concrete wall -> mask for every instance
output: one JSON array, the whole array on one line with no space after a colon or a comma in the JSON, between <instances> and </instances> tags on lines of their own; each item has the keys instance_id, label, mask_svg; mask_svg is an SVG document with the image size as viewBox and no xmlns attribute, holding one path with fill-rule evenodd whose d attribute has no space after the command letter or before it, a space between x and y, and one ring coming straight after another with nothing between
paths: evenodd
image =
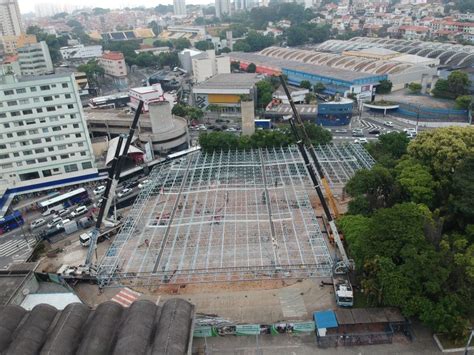
<instances>
[{"instance_id":1,"label":"concrete wall","mask_svg":"<svg viewBox=\"0 0 474 355\"><path fill-rule=\"evenodd\" d=\"M251 135L256 132L255 131L255 120L254 101L242 101L241 104L242 126L242 134L245 135Z\"/></svg>"},{"instance_id":2,"label":"concrete wall","mask_svg":"<svg viewBox=\"0 0 474 355\"><path fill-rule=\"evenodd\" d=\"M408 69L402 73L398 74L389 74L388 79L393 83L392 91L400 90L406 87L407 84L414 82L422 84L422 79L424 75L425 79L425 85L432 82L432 78L437 72L437 68L423 67L415 67Z\"/></svg>"}]
</instances>

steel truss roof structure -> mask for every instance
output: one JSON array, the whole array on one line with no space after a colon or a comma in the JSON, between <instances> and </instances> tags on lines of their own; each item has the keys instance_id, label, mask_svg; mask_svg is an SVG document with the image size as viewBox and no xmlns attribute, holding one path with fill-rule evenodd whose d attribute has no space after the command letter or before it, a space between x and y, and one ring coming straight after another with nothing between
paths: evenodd
<instances>
[{"instance_id":1,"label":"steel truss roof structure","mask_svg":"<svg viewBox=\"0 0 474 355\"><path fill-rule=\"evenodd\" d=\"M151 181L140 193L124 223L122 228L98 266L98 279L101 286L111 286L115 284L156 285L167 283L182 283L232 281L290 278L327 277L331 275L333 263L326 240L321 231L311 200L317 198L297 147L285 147L253 150L206 153L196 152L154 168L149 177ZM357 168L366 166L347 163L352 159L343 154L358 154L360 146L349 148L329 148L329 151L338 151L343 162L332 162L328 159L323 163L326 169L334 164L349 177ZM318 151L326 152L325 148L318 147Z\"/></svg>"}]
</instances>

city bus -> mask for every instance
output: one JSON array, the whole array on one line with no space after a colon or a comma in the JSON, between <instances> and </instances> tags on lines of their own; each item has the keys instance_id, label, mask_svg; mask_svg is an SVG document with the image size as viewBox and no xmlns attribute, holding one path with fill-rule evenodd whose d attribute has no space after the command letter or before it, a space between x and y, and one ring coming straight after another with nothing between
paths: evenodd
<instances>
[{"instance_id":1,"label":"city bus","mask_svg":"<svg viewBox=\"0 0 474 355\"><path fill-rule=\"evenodd\" d=\"M38 202L38 205L44 214L47 212L52 213L79 203L83 201L88 199L88 191L84 188L79 188L60 195L44 201Z\"/></svg>"},{"instance_id":2,"label":"city bus","mask_svg":"<svg viewBox=\"0 0 474 355\"><path fill-rule=\"evenodd\" d=\"M0 235L1 235L19 227L24 224L24 221L20 212L18 211L14 211L13 213L2 218L0 218Z\"/></svg>"}]
</instances>

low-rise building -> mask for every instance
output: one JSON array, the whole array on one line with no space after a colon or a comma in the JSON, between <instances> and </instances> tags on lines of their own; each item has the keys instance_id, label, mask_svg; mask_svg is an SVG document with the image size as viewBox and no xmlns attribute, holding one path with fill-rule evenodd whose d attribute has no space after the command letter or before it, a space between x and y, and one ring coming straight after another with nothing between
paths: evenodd
<instances>
[{"instance_id":1,"label":"low-rise building","mask_svg":"<svg viewBox=\"0 0 474 355\"><path fill-rule=\"evenodd\" d=\"M48 46L45 41L40 41L42 42L32 44L28 44L18 49L18 57L21 73L21 75L28 76L36 76L54 73L54 69L49 50Z\"/></svg>"},{"instance_id":2,"label":"low-rise building","mask_svg":"<svg viewBox=\"0 0 474 355\"><path fill-rule=\"evenodd\" d=\"M0 36L0 43L3 47L4 52L9 55L13 55L17 54L17 49L25 46L29 44L33 44L38 42L35 35L20 34L22 35L16 36L12 35L8 36Z\"/></svg>"},{"instance_id":3,"label":"low-rise building","mask_svg":"<svg viewBox=\"0 0 474 355\"><path fill-rule=\"evenodd\" d=\"M3 75L8 74L21 75L21 71L20 66L18 60L18 56L14 55L16 56L9 56L4 58L0 63L0 76Z\"/></svg>"},{"instance_id":4,"label":"low-rise building","mask_svg":"<svg viewBox=\"0 0 474 355\"><path fill-rule=\"evenodd\" d=\"M123 78L127 76L127 68L124 56L122 52L105 51L99 60L99 65L103 67L105 71L105 74L114 77L119 78Z\"/></svg>"},{"instance_id":5,"label":"low-rise building","mask_svg":"<svg viewBox=\"0 0 474 355\"><path fill-rule=\"evenodd\" d=\"M163 101L165 100L164 96L164 92L160 84L154 84L151 86L132 88L129 91L130 100L129 105L133 110L136 110L140 101L144 101L143 112L149 112L149 104L154 102Z\"/></svg>"},{"instance_id":6,"label":"low-rise building","mask_svg":"<svg viewBox=\"0 0 474 355\"><path fill-rule=\"evenodd\" d=\"M252 74L247 73L243 74L219 74L205 81L198 84L193 87L193 99L194 105L202 109L208 109L208 106L212 105L218 109L224 115L240 117L241 109L241 100L243 95L253 101L255 106L256 98L256 91L255 84L260 80L257 74Z\"/></svg>"},{"instance_id":7,"label":"low-rise building","mask_svg":"<svg viewBox=\"0 0 474 355\"><path fill-rule=\"evenodd\" d=\"M102 56L102 46L100 45L85 46L82 44L77 45L65 47L61 47L60 50L61 55L64 60L79 60L97 58Z\"/></svg>"},{"instance_id":8,"label":"low-rise building","mask_svg":"<svg viewBox=\"0 0 474 355\"><path fill-rule=\"evenodd\" d=\"M0 123L0 181L4 181L11 187L26 181L30 184L38 183L41 179L50 178L57 175L82 171L93 171L95 163L90 140L75 79L72 74L57 74L45 76L16 78L10 74L0 78Z\"/></svg>"},{"instance_id":9,"label":"low-rise building","mask_svg":"<svg viewBox=\"0 0 474 355\"><path fill-rule=\"evenodd\" d=\"M195 82L198 83L202 82L218 74L230 74L230 58L227 56L216 56L215 51L212 49L192 58L192 71L193 77Z\"/></svg>"}]
</instances>

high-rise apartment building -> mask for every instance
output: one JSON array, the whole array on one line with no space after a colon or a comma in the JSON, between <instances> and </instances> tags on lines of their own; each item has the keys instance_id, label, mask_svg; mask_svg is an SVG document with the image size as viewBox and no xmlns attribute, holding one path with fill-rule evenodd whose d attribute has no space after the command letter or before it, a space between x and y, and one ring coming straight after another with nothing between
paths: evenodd
<instances>
[{"instance_id":1,"label":"high-rise apartment building","mask_svg":"<svg viewBox=\"0 0 474 355\"><path fill-rule=\"evenodd\" d=\"M50 54L49 49L45 41L38 42L40 43L29 44L17 49L19 65L20 65L21 75L26 76L35 76L49 74L54 73L54 69Z\"/></svg>"},{"instance_id":2,"label":"high-rise apartment building","mask_svg":"<svg viewBox=\"0 0 474 355\"><path fill-rule=\"evenodd\" d=\"M215 0L215 5L216 17L220 18L226 15L231 15L231 4L230 0Z\"/></svg>"},{"instance_id":3,"label":"high-rise apartment building","mask_svg":"<svg viewBox=\"0 0 474 355\"><path fill-rule=\"evenodd\" d=\"M18 36L23 33L23 28L21 18L21 16L17 0L0 0L0 36L12 36L10 35Z\"/></svg>"},{"instance_id":4,"label":"high-rise apartment building","mask_svg":"<svg viewBox=\"0 0 474 355\"><path fill-rule=\"evenodd\" d=\"M174 12L175 15L183 16L186 15L186 5L185 0L173 0L173 4Z\"/></svg>"},{"instance_id":5,"label":"high-rise apartment building","mask_svg":"<svg viewBox=\"0 0 474 355\"><path fill-rule=\"evenodd\" d=\"M11 75L0 76L0 180L3 184L14 185L19 182L36 180L66 173L71 173L83 170L94 169L94 158L91 144L74 75L70 74L57 74L32 78L24 77L18 79Z\"/></svg>"}]
</instances>

